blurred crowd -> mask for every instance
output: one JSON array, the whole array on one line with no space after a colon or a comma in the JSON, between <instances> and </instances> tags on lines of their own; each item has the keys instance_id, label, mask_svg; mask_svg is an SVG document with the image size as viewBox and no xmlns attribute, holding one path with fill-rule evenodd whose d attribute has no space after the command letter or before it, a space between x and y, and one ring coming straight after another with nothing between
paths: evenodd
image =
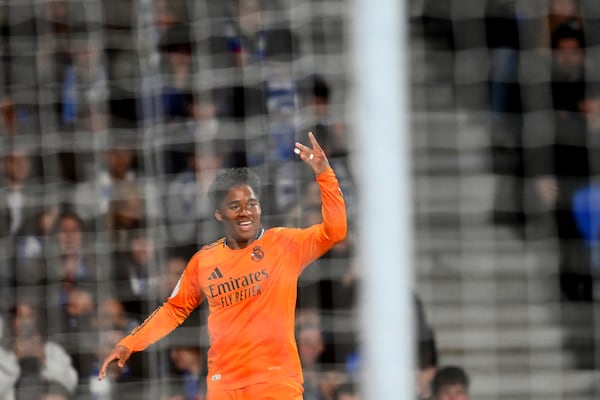
<instances>
[{"instance_id":1,"label":"blurred crowd","mask_svg":"<svg viewBox=\"0 0 600 400\"><path fill-rule=\"evenodd\" d=\"M598 182L600 171L598 164L600 113L600 89L597 71L600 59L596 50L600 42L600 21L595 0L547 0L533 1L489 0L472 3L460 0L445 2L422 0L423 16L418 23L435 50L446 54L456 63L445 68L453 87L457 108L476 112L487 117L492 171L497 182L493 221L513 227L522 239L554 241L559 254L559 285L564 301L590 301L593 297L593 279L600 262L597 241L600 228L597 203L600 198Z\"/></svg>"},{"instance_id":2,"label":"blurred crowd","mask_svg":"<svg viewBox=\"0 0 600 400\"><path fill-rule=\"evenodd\" d=\"M183 0L89 1L48 0L33 2L5 2L0 5L0 314L0 399L134 399L187 400L203 398L205 388L206 312L203 308L154 350L135 356L124 370L112 369L107 380L96 381L98 363L112 346L169 296L189 258L203 244L218 239L219 231L206 193L213 178L225 167L251 166L263 180L263 219L268 226L307 226L320 222L320 196L311 173L293 155L293 144L312 130L327 154L344 190L350 219L348 239L309 267L299 281L296 338L305 373L305 400L357 400L361 360L354 316L360 268L355 257L355 190L350 162L352 148L339 104L344 100L343 64L338 75L325 72L313 59L335 29L325 23L298 34L303 22L276 0L231 0L220 2ZM542 12L525 2L486 0L481 19L422 18L425 35L440 35L453 55L484 47L489 57L488 100L483 106L490 113L493 168L500 180L495 222L510 224L524 239L557 239L561 290L565 300L588 301L593 298L593 275L600 262L597 241L600 230L597 151L600 147L600 91L597 74L600 27L589 0L548 0ZM470 380L464 368L443 364L420 297L416 294L416 391L420 400L468 399ZM425 6L442 2L423 0Z\"/></svg>"},{"instance_id":3,"label":"blurred crowd","mask_svg":"<svg viewBox=\"0 0 600 400\"><path fill-rule=\"evenodd\" d=\"M595 222L597 218L598 165L600 100L599 81L596 72L600 61L594 50L600 42L600 21L591 10L593 3L585 0L549 0L545 9L532 16L530 9L505 3L496 6L494 17L488 20L488 44L492 63L490 77L490 99L495 172L515 179L502 181L497 206L496 221L514 226L522 237L532 240L554 239L559 253L559 280L562 297L567 301L591 301L593 296L593 272L599 264L596 244L599 227Z\"/></svg>"},{"instance_id":4,"label":"blurred crowd","mask_svg":"<svg viewBox=\"0 0 600 400\"><path fill-rule=\"evenodd\" d=\"M307 131L313 131L340 179L352 218L354 186L348 162L348 142L344 125L331 113L334 85L316 68L297 68L303 53L302 41L277 3L266 0L235 0L219 2L177 0L103 1L49 1L0 4L1 65L0 72L0 399L141 399L184 400L203 399L205 387L206 309L202 307L174 333L150 351L134 356L126 368L110 370L108 379L97 381L98 365L113 345L169 297L188 260L202 245L218 239L221 234L206 194L213 179L223 168L249 166L263 179L262 206L267 226L307 226L320 222L320 195L311 173L293 154L294 141L307 142ZM300 281L298 293L299 320L312 322L297 329L308 369L317 363L330 366L316 381L319 399L350 399L357 395L347 362L356 347L353 329L335 329L340 320L350 327L357 284L352 235L318 261Z\"/></svg>"}]
</instances>

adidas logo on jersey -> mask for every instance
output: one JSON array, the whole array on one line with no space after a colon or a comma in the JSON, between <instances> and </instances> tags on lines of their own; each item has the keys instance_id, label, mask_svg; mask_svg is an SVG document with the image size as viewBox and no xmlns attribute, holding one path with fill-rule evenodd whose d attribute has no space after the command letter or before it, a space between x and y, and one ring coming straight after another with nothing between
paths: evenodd
<instances>
[{"instance_id":1,"label":"adidas logo on jersey","mask_svg":"<svg viewBox=\"0 0 600 400\"><path fill-rule=\"evenodd\" d=\"M208 279L208 280L212 280L220 278L223 278L223 276L221 272L218 267L216 268L215 268Z\"/></svg>"}]
</instances>

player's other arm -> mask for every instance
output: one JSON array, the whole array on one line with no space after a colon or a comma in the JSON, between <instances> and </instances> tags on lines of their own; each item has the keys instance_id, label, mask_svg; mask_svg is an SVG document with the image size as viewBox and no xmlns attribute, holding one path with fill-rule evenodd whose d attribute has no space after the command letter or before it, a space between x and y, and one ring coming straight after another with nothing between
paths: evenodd
<instances>
[{"instance_id":1,"label":"player's other arm","mask_svg":"<svg viewBox=\"0 0 600 400\"><path fill-rule=\"evenodd\" d=\"M110 363L117 360L117 365L122 368L133 352L142 351L167 335L180 325L204 299L197 280L197 255L190 261L169 299L159 307L128 335L121 340L104 360L97 378L103 379Z\"/></svg>"}]
</instances>

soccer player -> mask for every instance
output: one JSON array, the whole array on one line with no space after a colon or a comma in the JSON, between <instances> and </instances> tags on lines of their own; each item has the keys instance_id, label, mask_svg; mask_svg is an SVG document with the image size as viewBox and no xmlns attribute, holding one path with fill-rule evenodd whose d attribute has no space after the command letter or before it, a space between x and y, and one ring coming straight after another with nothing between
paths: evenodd
<instances>
[{"instance_id":1,"label":"soccer player","mask_svg":"<svg viewBox=\"0 0 600 400\"><path fill-rule=\"evenodd\" d=\"M259 399L302 400L302 370L294 335L294 322L297 280L304 268L346 237L347 226L345 204L337 179L322 148L310 132L311 147L296 142L294 151L313 171L321 191L323 222L305 229L293 228L273 228L265 230L261 225L261 210L258 179L249 169L229 169L214 180L212 193L215 204L215 218L222 223L225 237L205 246L193 255L168 300L158 308L139 326L119 342L105 359L98 376L102 380L110 363L116 359L122 368L133 352L141 351L168 334L183 322L202 301L207 300L209 305L208 330L210 344L208 355L207 400L242 399Z\"/></svg>"}]
</instances>

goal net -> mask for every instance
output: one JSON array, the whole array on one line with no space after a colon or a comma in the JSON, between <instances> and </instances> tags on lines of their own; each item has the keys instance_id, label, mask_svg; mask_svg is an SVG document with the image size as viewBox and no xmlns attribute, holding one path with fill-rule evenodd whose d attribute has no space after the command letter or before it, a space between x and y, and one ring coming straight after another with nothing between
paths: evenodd
<instances>
[{"instance_id":1,"label":"goal net","mask_svg":"<svg viewBox=\"0 0 600 400\"><path fill-rule=\"evenodd\" d=\"M263 226L306 227L321 221L321 201L312 171L293 154L294 142L308 143L307 131L313 131L337 175L347 203L349 237L305 270L298 283L295 332L304 371L306 399L329 398L346 382L360 385L361 339L357 317L361 276L370 269L357 258L357 167L350 101L353 86L350 33L355 18L351 2L338 0L201 0L0 0L0 173L0 293L1 331L0 364L9 359L6 389L25 399L51 393L78 398L127 398L178 399L203 398L206 388L207 310L204 304L170 336L134 356L125 369L111 368L106 380L97 381L98 366L114 344L168 298L192 254L223 235L208 194L210 183L224 168L248 166L260 176ZM409 87L414 195L414 292L416 300L415 387L424 397L430 390L436 370L458 365L469 375L471 396L481 399L526 398L596 398L594 276L599 262L596 172L600 105L597 83L600 39L600 8L595 0L407 0Z\"/></svg>"}]
</instances>

